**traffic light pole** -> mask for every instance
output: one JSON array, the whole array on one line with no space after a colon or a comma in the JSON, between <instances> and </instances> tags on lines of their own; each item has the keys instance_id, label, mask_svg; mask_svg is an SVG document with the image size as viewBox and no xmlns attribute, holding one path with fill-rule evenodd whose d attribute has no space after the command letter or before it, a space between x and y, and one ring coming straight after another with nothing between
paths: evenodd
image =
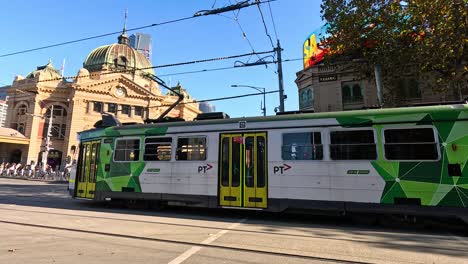
<instances>
[{"instance_id":1,"label":"traffic light pole","mask_svg":"<svg viewBox=\"0 0 468 264\"><path fill-rule=\"evenodd\" d=\"M278 69L279 89L279 97L280 103L279 108L279 112L284 112L284 98L285 100L284 92L283 75L282 66L282 62L281 53L282 49L281 48L279 38L277 41L277 49L276 47L278 65Z\"/></svg>"},{"instance_id":2,"label":"traffic light pole","mask_svg":"<svg viewBox=\"0 0 468 264\"><path fill-rule=\"evenodd\" d=\"M45 145L42 157L42 169L44 172L46 171L47 159L49 151L50 137L51 129L52 131L53 118L54 104L53 106L52 104L49 118L49 122L46 137Z\"/></svg>"}]
</instances>

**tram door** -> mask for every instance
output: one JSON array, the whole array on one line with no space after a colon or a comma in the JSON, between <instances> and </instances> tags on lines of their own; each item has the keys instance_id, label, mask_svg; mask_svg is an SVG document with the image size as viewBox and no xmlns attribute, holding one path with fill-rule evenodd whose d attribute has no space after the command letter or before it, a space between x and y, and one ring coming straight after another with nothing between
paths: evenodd
<instances>
[{"instance_id":1,"label":"tram door","mask_svg":"<svg viewBox=\"0 0 468 264\"><path fill-rule=\"evenodd\" d=\"M266 133L261 133L229 134L222 134L220 143L219 180L219 202L221 206L227 206L253 208L267 208L267 164Z\"/></svg>"},{"instance_id":2,"label":"tram door","mask_svg":"<svg viewBox=\"0 0 468 264\"><path fill-rule=\"evenodd\" d=\"M77 171L77 186L76 197L85 198L94 198L96 179L99 157L100 141L93 141L91 142L86 142L82 143L82 147L80 149L80 157L78 166Z\"/></svg>"}]
</instances>

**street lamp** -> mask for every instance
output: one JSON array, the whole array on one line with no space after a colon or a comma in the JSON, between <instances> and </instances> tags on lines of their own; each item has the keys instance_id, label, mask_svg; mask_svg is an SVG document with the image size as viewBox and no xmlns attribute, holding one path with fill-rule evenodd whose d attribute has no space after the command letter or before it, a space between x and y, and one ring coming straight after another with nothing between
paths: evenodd
<instances>
[{"instance_id":1,"label":"street lamp","mask_svg":"<svg viewBox=\"0 0 468 264\"><path fill-rule=\"evenodd\" d=\"M256 90L262 93L263 95L263 107L261 109L263 113L263 116L266 116L266 95L265 91L266 89L262 87L259 87L247 85L237 85L233 84L235 85L231 85L231 87L242 87L251 88Z\"/></svg>"}]
</instances>

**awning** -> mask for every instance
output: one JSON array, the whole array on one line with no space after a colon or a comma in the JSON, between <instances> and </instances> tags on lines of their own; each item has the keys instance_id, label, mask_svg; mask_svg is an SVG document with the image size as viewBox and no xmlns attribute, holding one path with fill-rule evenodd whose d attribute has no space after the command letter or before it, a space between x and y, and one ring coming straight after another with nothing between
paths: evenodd
<instances>
[{"instance_id":1,"label":"awning","mask_svg":"<svg viewBox=\"0 0 468 264\"><path fill-rule=\"evenodd\" d=\"M11 128L0 127L0 143L16 144L27 145L30 143L29 139L19 132Z\"/></svg>"},{"instance_id":2,"label":"awning","mask_svg":"<svg viewBox=\"0 0 468 264\"><path fill-rule=\"evenodd\" d=\"M29 139L25 138L10 137L6 136L0 136L0 143L18 144L24 145L28 145L29 143Z\"/></svg>"}]
</instances>

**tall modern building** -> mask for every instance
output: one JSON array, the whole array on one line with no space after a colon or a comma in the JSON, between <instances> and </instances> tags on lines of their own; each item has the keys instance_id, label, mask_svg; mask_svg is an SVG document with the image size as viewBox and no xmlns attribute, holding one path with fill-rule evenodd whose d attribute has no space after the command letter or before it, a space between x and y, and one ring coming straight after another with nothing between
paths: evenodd
<instances>
[{"instance_id":1,"label":"tall modern building","mask_svg":"<svg viewBox=\"0 0 468 264\"><path fill-rule=\"evenodd\" d=\"M0 100L0 127L5 127L7 114L8 104L7 106L6 101Z\"/></svg>"},{"instance_id":2,"label":"tall modern building","mask_svg":"<svg viewBox=\"0 0 468 264\"><path fill-rule=\"evenodd\" d=\"M0 87L0 100L4 100L5 101L7 96L7 92L6 89L10 87L8 86L3 86L5 87Z\"/></svg>"},{"instance_id":3,"label":"tall modern building","mask_svg":"<svg viewBox=\"0 0 468 264\"><path fill-rule=\"evenodd\" d=\"M151 35L147 34L140 33L136 33L134 34L133 34L129 37L130 41L130 46L145 55L147 59L151 61L152 49L152 42Z\"/></svg>"}]
</instances>

